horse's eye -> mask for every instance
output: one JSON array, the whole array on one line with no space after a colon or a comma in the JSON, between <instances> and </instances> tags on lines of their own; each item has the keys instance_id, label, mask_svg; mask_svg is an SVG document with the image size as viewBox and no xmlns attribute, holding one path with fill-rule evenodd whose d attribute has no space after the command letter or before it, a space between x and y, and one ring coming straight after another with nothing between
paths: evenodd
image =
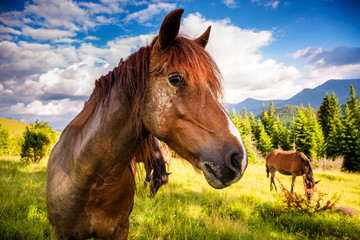
<instances>
[{"instance_id":1,"label":"horse's eye","mask_svg":"<svg viewBox=\"0 0 360 240\"><path fill-rule=\"evenodd\" d=\"M179 87L186 84L185 83L185 82L182 76L177 74L175 75L173 75L169 76L168 81L169 79L170 84L174 86L175 87Z\"/></svg>"}]
</instances>

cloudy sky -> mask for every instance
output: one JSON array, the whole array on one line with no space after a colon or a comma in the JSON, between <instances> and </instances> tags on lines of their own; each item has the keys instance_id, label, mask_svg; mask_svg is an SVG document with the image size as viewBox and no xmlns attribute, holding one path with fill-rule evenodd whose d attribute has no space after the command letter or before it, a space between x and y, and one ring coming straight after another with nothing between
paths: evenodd
<instances>
[{"instance_id":1,"label":"cloudy sky","mask_svg":"<svg viewBox=\"0 0 360 240\"><path fill-rule=\"evenodd\" d=\"M180 31L190 37L197 37L211 24L212 30L207 50L211 53L221 69L224 78L225 102L236 103L249 97L259 99L287 99L304 88L314 88L329 79L360 78L360 2L356 0L239 0L177 0L173 1L151 0L138 1L126 0L71 1L67 0L32 0L26 1L9 0L0 2L0 116L33 123L37 119L49 122L56 129L63 129L82 108L85 101L91 93L96 79L114 68L121 58L125 58L140 47L149 43L157 33L165 14L177 8L185 8Z\"/></svg>"}]
</instances>

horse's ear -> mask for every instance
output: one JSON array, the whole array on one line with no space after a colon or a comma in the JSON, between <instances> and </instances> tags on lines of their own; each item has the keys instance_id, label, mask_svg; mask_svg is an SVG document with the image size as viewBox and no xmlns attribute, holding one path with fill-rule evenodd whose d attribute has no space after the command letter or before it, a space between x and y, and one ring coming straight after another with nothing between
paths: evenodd
<instances>
[{"instance_id":1,"label":"horse's ear","mask_svg":"<svg viewBox=\"0 0 360 240\"><path fill-rule=\"evenodd\" d=\"M159 35L159 39L160 49L166 49L172 42L177 36L179 32L181 20L182 15L184 11L184 9L178 9L169 13L164 19L160 28Z\"/></svg>"},{"instance_id":2,"label":"horse's ear","mask_svg":"<svg viewBox=\"0 0 360 240\"><path fill-rule=\"evenodd\" d=\"M205 32L198 38L194 40L196 42L202 46L204 48L205 48L208 42L210 34L211 26L209 26Z\"/></svg>"}]
</instances>

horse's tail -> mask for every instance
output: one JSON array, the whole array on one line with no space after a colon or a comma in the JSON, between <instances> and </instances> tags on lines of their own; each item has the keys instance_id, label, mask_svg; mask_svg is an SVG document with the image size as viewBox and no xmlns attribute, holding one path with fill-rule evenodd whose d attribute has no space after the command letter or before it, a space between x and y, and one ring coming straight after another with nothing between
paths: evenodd
<instances>
[{"instance_id":1,"label":"horse's tail","mask_svg":"<svg viewBox=\"0 0 360 240\"><path fill-rule=\"evenodd\" d=\"M269 167L266 165L267 178L269 178Z\"/></svg>"}]
</instances>

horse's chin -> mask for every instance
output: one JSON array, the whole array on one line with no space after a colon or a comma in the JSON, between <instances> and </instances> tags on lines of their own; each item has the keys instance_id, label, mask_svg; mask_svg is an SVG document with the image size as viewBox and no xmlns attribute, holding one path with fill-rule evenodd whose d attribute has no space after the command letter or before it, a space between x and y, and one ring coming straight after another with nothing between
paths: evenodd
<instances>
[{"instance_id":1,"label":"horse's chin","mask_svg":"<svg viewBox=\"0 0 360 240\"><path fill-rule=\"evenodd\" d=\"M229 186L225 184L221 181L220 180L216 174L216 169L214 169L211 165L205 164L201 164L200 168L204 174L205 178L210 186L216 189L221 189L226 187Z\"/></svg>"}]
</instances>

